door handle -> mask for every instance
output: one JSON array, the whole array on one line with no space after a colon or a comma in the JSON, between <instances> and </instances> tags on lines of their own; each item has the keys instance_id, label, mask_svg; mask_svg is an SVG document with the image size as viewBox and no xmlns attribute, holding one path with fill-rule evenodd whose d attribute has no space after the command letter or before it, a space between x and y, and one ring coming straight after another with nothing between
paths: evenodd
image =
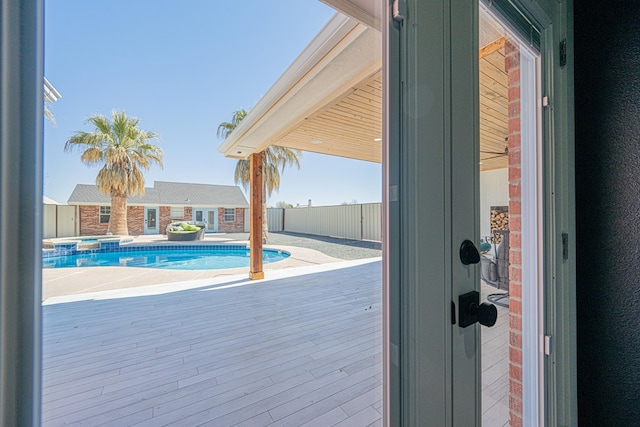
<instances>
[{"instance_id":1,"label":"door handle","mask_svg":"<svg viewBox=\"0 0 640 427\"><path fill-rule=\"evenodd\" d=\"M461 245L460 250L460 258L461 262L465 265L476 264L480 262L480 256L479 252L472 241L468 240L464 240Z\"/></svg>"},{"instance_id":2,"label":"door handle","mask_svg":"<svg viewBox=\"0 0 640 427\"><path fill-rule=\"evenodd\" d=\"M459 326L465 328L477 322L484 326L491 327L495 325L497 318L497 310L495 305L486 302L479 304L479 292L475 291L472 291L459 296Z\"/></svg>"}]
</instances>

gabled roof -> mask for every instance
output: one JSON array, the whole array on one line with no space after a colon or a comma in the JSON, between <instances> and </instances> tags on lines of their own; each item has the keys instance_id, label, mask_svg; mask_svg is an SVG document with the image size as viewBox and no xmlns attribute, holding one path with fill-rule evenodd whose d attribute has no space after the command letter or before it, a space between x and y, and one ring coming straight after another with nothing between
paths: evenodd
<instances>
[{"instance_id":1,"label":"gabled roof","mask_svg":"<svg viewBox=\"0 0 640 427\"><path fill-rule=\"evenodd\" d=\"M241 189L237 186L185 183L154 181L154 187L146 188L143 196L138 195L128 198L128 205L168 206L221 207L229 207L248 208L249 205ZM110 196L103 194L95 185L77 184L68 201L69 205L105 205L110 204L111 200Z\"/></svg>"}]
</instances>

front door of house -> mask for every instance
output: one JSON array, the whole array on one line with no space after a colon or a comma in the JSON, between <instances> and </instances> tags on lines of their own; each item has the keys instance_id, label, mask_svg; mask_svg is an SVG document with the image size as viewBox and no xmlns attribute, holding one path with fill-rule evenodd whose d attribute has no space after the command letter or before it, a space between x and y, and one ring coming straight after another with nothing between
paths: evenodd
<instances>
[{"instance_id":1,"label":"front door of house","mask_svg":"<svg viewBox=\"0 0 640 427\"><path fill-rule=\"evenodd\" d=\"M158 226L158 207L145 207L144 212L144 234L158 234L159 231Z\"/></svg>"}]
</instances>

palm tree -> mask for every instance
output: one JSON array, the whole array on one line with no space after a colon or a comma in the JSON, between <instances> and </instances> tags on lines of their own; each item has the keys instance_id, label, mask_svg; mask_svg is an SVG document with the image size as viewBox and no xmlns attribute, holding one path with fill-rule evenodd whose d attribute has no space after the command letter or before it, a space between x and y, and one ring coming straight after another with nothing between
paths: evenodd
<instances>
[{"instance_id":1,"label":"palm tree","mask_svg":"<svg viewBox=\"0 0 640 427\"><path fill-rule=\"evenodd\" d=\"M54 127L56 124L56 122L54 114L48 106L49 102L45 102L44 108L43 110L45 119L51 123Z\"/></svg>"},{"instance_id":2,"label":"palm tree","mask_svg":"<svg viewBox=\"0 0 640 427\"><path fill-rule=\"evenodd\" d=\"M108 231L116 235L128 235L127 214L127 197L138 194L143 195L145 182L142 170L147 170L155 162L162 168L163 150L147 141L159 138L154 132L138 129L138 118L128 117L125 112L112 111L112 120L102 115L94 115L88 118L86 122L96 127L93 132L78 131L65 143L65 151L71 151L76 148L84 150L81 155L81 162L87 165L98 165L102 166L96 178L96 183L101 192L111 196L111 207Z\"/></svg>"},{"instance_id":3,"label":"palm tree","mask_svg":"<svg viewBox=\"0 0 640 427\"><path fill-rule=\"evenodd\" d=\"M299 170L300 166L299 158L303 155L300 150L287 148L278 146L270 146L264 150L263 163L264 196L262 209L263 213L263 221L262 232L264 241L268 241L268 225L266 211L266 201L267 197L272 195L273 191L279 189L281 176L286 166L296 166ZM234 112L231 122L224 122L219 125L217 131L217 136L226 139L247 115L246 110L241 109ZM239 159L236 165L234 177L236 184L242 183L245 189L249 188L250 180L250 159Z\"/></svg>"}]
</instances>

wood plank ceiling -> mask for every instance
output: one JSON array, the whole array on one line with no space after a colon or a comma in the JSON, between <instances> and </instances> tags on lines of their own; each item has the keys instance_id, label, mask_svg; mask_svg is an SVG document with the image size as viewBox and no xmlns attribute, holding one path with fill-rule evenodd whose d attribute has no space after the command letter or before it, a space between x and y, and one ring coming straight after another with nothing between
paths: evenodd
<instances>
[{"instance_id":1,"label":"wood plank ceiling","mask_svg":"<svg viewBox=\"0 0 640 427\"><path fill-rule=\"evenodd\" d=\"M381 141L382 125L382 94L381 71L378 71L329 104L307 117L282 138L278 140L277 145L312 152L377 162L382 162L382 145ZM505 70L504 47L504 39L495 41L481 50L480 71L480 170L489 170L507 167L507 157L506 153L508 130L508 80Z\"/></svg>"}]
</instances>

